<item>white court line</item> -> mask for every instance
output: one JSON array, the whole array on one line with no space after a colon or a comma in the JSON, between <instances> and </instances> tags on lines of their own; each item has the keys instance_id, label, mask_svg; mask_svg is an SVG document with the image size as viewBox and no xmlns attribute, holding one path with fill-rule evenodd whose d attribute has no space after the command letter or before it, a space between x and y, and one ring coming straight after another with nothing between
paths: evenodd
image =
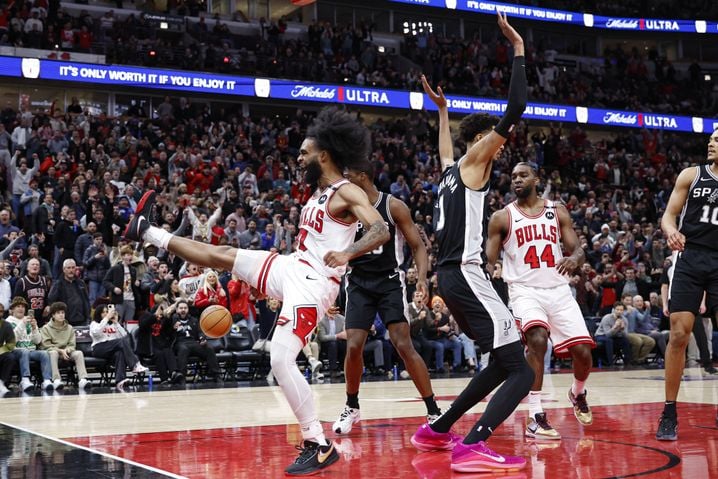
<instances>
[{"instance_id":1,"label":"white court line","mask_svg":"<svg viewBox=\"0 0 718 479\"><path fill-rule=\"evenodd\" d=\"M127 459L87 447L66 441L62 439L56 438L40 433L21 427L0 421L0 425L6 426L31 434L68 446L84 450L88 452L96 454L153 472L161 474L174 479L188 479L187 477L178 475L150 466L146 465Z\"/></svg>"}]
</instances>

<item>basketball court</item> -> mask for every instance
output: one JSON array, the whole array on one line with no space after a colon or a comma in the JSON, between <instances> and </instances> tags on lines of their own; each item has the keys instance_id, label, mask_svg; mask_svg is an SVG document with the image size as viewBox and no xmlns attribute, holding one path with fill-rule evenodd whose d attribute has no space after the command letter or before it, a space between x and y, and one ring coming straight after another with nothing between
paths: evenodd
<instances>
[{"instance_id":1,"label":"basketball court","mask_svg":"<svg viewBox=\"0 0 718 479\"><path fill-rule=\"evenodd\" d=\"M73 391L16 396L11 394L0 400L0 457L1 477L56 477L79 478L112 477L270 478L283 477L283 470L296 456L293 446L302 440L292 413L278 387L229 383L220 388L156 389L139 387L123 393L97 388L80 395ZM585 428L577 422L565 396L572 379L571 373L547 374L544 385L544 404L552 424L564 436L560 442L539 442L523 438L527 404L523 404L492 437L491 446L500 452L525 456L530 460L525 472L510 474L452 474L449 468L450 453L418 453L408 440L424 419L425 407L410 380L365 382L361 390L362 422L346 437L329 433L343 459L320 475L327 477L384 479L470 477L565 478L718 478L718 429L715 418L718 401L718 376L703 376L698 368L688 370L681 388L678 442L657 442L653 436L662 407L663 370L595 371L588 381L588 399L594 410L594 424ZM344 405L344 383L312 385L320 415L327 432ZM467 382L467 377L433 380L439 407L446 408ZM486 406L485 400L457 425L457 432L464 433Z\"/></svg>"}]
</instances>

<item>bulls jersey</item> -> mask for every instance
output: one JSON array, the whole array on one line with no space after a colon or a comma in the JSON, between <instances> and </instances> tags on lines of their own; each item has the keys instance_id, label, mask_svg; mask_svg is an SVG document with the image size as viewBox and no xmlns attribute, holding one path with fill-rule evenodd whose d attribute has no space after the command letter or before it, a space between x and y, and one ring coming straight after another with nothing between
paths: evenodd
<instances>
[{"instance_id":1,"label":"bulls jersey","mask_svg":"<svg viewBox=\"0 0 718 479\"><path fill-rule=\"evenodd\" d=\"M439 246L438 255L438 266L467 264L485 265L485 245L489 215L488 205L489 181L479 190L473 190L465 186L461 180L459 167L465 156L444 171L440 181L437 198L434 209L434 227Z\"/></svg>"},{"instance_id":2,"label":"bulls jersey","mask_svg":"<svg viewBox=\"0 0 718 479\"><path fill-rule=\"evenodd\" d=\"M718 247L718 178L710 171L710 164L698 166L696 176L689 189L687 199L680 215L678 228L681 233L685 235L687 247L693 246L712 250Z\"/></svg>"},{"instance_id":3,"label":"bulls jersey","mask_svg":"<svg viewBox=\"0 0 718 479\"><path fill-rule=\"evenodd\" d=\"M560 241L560 225L555 203L544 199L544 207L537 215L529 215L521 211L515 201L506 206L508 214L509 230L503 244L504 254L502 276L507 283L519 283L538 288L552 288L567 284L568 279L556 271L556 265L563 256Z\"/></svg>"},{"instance_id":4,"label":"bulls jersey","mask_svg":"<svg viewBox=\"0 0 718 479\"><path fill-rule=\"evenodd\" d=\"M390 202L391 196L384 193L379 193L379 197L374 206L382 217L389 230L390 238L385 244L381 245L376 249L352 260L349 263L353 274L382 276L380 275L391 274L399 271L399 267L404 261L403 250L404 252L404 238L402 233L396 229L395 223L391 215L390 208ZM366 231L364 226L358 221L355 239L355 241L361 240Z\"/></svg>"},{"instance_id":5,"label":"bulls jersey","mask_svg":"<svg viewBox=\"0 0 718 479\"><path fill-rule=\"evenodd\" d=\"M47 304L47 299L49 292L49 285L47 279L42 276L38 276L37 280L34 281L27 275L17 281L15 285L14 296L18 296L24 298L28 303L30 309L34 310L35 317L40 325L44 324L43 312Z\"/></svg>"},{"instance_id":6,"label":"bulls jersey","mask_svg":"<svg viewBox=\"0 0 718 479\"><path fill-rule=\"evenodd\" d=\"M347 266L333 267L325 266L324 257L329 251L342 251L348 248L354 241L356 230L356 223L348 223L338 218L333 217L329 212L328 207L331 199L338 189L350 181L342 178L322 191L318 189L301 210L297 250L296 254L299 259L308 263L319 273L331 278L339 279L345 272Z\"/></svg>"}]
</instances>

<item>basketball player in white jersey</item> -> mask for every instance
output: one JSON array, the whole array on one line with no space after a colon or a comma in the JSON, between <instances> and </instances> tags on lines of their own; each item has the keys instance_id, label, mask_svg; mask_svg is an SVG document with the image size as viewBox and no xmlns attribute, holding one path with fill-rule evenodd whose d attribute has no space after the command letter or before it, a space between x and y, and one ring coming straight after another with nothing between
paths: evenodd
<instances>
[{"instance_id":1,"label":"basketball player in white jersey","mask_svg":"<svg viewBox=\"0 0 718 479\"><path fill-rule=\"evenodd\" d=\"M517 197L515 201L493 214L489 222L486 254L489 267L495 264L503 247L502 277L509 285L510 305L523 333L528 350L527 359L535 374L535 379L529 394L529 416L524 435L540 440L560 440L561 436L549 423L540 400L543 379L544 361L549 335L556 355L570 354L573 360L574 380L568 394L576 417L581 424L588 425L592 424L592 412L586 401L587 393L584 386L592 365L591 350L595 345L588 331L579 307L570 290L568 277L584 260L584 255L565 205L540 198L537 193L539 178L535 169L528 163L520 162L512 170L512 188ZM564 258L561 243L570 254Z\"/></svg>"},{"instance_id":2,"label":"basketball player in white jersey","mask_svg":"<svg viewBox=\"0 0 718 479\"><path fill-rule=\"evenodd\" d=\"M124 235L134 241L147 241L193 263L219 270L229 270L263 294L283 301L272 342L271 364L274 375L300 424L304 442L297 460L285 469L287 475L306 475L313 474L337 461L339 456L333 444L326 439L315 408L311 389L296 365L296 358L316 327L318 321L335 301L348 261L377 248L389 239L388 230L380 214L373 208L364 192L343 177L343 171L368 158L370 140L369 131L348 113L333 108L322 110L309 128L300 149L298 164L304 171L304 179L316 191L302 209L297 251L288 256L257 250L246 250L225 246L214 246L171 235L164 230L150 225L148 219L154 200L154 191L145 193L138 205L137 212ZM366 233L359 241L354 242L357 220L368 226Z\"/></svg>"}]
</instances>

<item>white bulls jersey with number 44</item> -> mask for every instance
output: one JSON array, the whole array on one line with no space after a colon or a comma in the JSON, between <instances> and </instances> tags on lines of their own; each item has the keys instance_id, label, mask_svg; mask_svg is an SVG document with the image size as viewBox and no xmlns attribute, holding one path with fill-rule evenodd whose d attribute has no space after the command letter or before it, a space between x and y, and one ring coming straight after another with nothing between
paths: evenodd
<instances>
[{"instance_id":1,"label":"white bulls jersey with number 44","mask_svg":"<svg viewBox=\"0 0 718 479\"><path fill-rule=\"evenodd\" d=\"M329 206L331 199L338 189L350 181L342 179L322 190L318 189L301 210L297 249L296 254L299 259L307 262L319 273L338 280L343 276L346 270L346 265L334 268L325 265L324 256L331 251L344 251L354 242L356 230L356 222L348 223L329 214Z\"/></svg>"},{"instance_id":2,"label":"white bulls jersey with number 44","mask_svg":"<svg viewBox=\"0 0 718 479\"><path fill-rule=\"evenodd\" d=\"M530 216L520 210L515 201L505 207L508 212L509 232L503 243L504 257L502 264L502 277L508 283L518 283L537 288L552 288L569 283L568 279L557 272L556 267L563 255L560 242L560 225L554 201L544 200L544 207L541 212L536 215Z\"/></svg>"}]
</instances>

